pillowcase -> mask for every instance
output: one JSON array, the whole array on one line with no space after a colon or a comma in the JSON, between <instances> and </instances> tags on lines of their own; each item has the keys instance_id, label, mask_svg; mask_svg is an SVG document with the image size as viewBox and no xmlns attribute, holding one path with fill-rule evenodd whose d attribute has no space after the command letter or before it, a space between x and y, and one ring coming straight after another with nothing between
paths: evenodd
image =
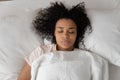
<instances>
[{"instance_id":1,"label":"pillowcase","mask_svg":"<svg viewBox=\"0 0 120 80\"><path fill-rule=\"evenodd\" d=\"M33 19L35 12L33 14L33 10L28 7L29 6L23 5L19 1L17 2L16 0L14 1L4 1L1 3L0 1L0 75L3 76L2 73L7 74L7 75L13 73L19 73L21 69L24 65L25 61L24 62L24 57L30 54L34 48L35 48L39 45L43 43L43 40L39 38L38 37L32 30L31 27L31 23ZM2 80L5 78L0 78L0 80Z\"/></svg>"},{"instance_id":2,"label":"pillowcase","mask_svg":"<svg viewBox=\"0 0 120 80\"><path fill-rule=\"evenodd\" d=\"M118 66L120 66L120 22L119 24L120 18L120 10L118 9L114 9L116 10L104 10L100 11L96 10L92 10L88 11L88 14L90 18L93 29L92 33L88 35L86 35L85 42L86 47L89 49L102 56L109 60L109 62Z\"/></svg>"}]
</instances>

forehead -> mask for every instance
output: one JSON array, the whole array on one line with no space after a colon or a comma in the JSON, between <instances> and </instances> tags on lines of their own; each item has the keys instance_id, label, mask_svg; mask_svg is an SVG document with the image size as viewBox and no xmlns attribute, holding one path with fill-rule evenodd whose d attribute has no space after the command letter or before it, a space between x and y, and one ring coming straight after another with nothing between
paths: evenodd
<instances>
[{"instance_id":1,"label":"forehead","mask_svg":"<svg viewBox=\"0 0 120 80\"><path fill-rule=\"evenodd\" d=\"M75 22L71 19L61 19L57 21L56 24L56 28L76 28L76 26Z\"/></svg>"}]
</instances>

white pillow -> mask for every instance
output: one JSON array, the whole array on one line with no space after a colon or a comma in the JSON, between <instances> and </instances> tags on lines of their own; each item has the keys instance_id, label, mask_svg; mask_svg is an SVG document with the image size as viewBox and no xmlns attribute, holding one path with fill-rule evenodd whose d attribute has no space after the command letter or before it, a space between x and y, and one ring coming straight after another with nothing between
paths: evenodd
<instances>
[{"instance_id":1,"label":"white pillow","mask_svg":"<svg viewBox=\"0 0 120 80\"><path fill-rule=\"evenodd\" d=\"M89 16L92 24L93 30L93 31L90 35L85 38L85 43L87 48L92 50L93 51L106 58L113 64L118 65L116 66L120 66L120 22L119 24L120 18L120 10L118 9L114 9L116 10L104 10L100 11L94 10L88 11Z\"/></svg>"},{"instance_id":2,"label":"white pillow","mask_svg":"<svg viewBox=\"0 0 120 80\"><path fill-rule=\"evenodd\" d=\"M33 10L28 7L28 6L20 4L17 4L20 2L15 1L11 1L7 2L7 1L5 2L1 2L0 9L0 76L3 76L2 72L3 73L7 75L9 74L12 75L12 73L19 73L25 62L24 59L24 57L31 53L34 48L43 43L42 39L38 38L36 34L32 31L31 27L31 23L33 19L35 12L33 14ZM5 80L1 78L0 78L0 80Z\"/></svg>"}]
</instances>

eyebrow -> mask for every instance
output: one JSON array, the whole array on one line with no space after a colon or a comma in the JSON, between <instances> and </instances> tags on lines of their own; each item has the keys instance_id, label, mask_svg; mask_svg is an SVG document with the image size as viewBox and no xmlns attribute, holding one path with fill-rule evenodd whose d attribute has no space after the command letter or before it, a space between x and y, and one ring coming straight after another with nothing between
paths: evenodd
<instances>
[{"instance_id":1,"label":"eyebrow","mask_svg":"<svg viewBox=\"0 0 120 80\"><path fill-rule=\"evenodd\" d=\"M68 29L77 29L75 27L71 27ZM55 27L58 28L63 29L65 27Z\"/></svg>"}]
</instances>

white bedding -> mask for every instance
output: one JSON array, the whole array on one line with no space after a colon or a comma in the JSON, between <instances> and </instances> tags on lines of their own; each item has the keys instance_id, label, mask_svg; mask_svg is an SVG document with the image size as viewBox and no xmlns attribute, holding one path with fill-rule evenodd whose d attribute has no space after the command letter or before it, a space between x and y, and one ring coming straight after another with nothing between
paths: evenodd
<instances>
[{"instance_id":1,"label":"white bedding","mask_svg":"<svg viewBox=\"0 0 120 80\"><path fill-rule=\"evenodd\" d=\"M0 80L16 80L18 75L24 64L25 63L24 58L25 56L30 54L38 45L43 44L43 40L36 35L31 28L31 23L37 12L39 8L48 6L50 1L56 1L54 0L13 0L9 1L0 1ZM86 7L88 11L89 14L88 14L92 22L92 26L94 27L95 32L90 36L88 40L90 41L89 44L88 48L90 48L98 53L111 61L112 63L109 64L110 80L119 80L120 78L119 73L120 75L120 68L112 64L120 65L120 57L119 59L120 53L120 22L119 24L120 18L120 1L118 0L68 0L57 0L59 1L63 1L68 7L73 4L75 4L79 2L84 1L86 2ZM100 36L103 35L105 36ZM104 47L103 45L104 43Z\"/></svg>"},{"instance_id":2,"label":"white bedding","mask_svg":"<svg viewBox=\"0 0 120 80\"><path fill-rule=\"evenodd\" d=\"M31 72L32 76L31 80L92 80L90 79L95 80L109 80L108 63L106 60L99 56L93 53L91 53L87 51L83 50L75 49L75 50L70 52L64 51L60 51L48 52L50 53L46 52L47 53L43 54L32 63Z\"/></svg>"}]
</instances>

